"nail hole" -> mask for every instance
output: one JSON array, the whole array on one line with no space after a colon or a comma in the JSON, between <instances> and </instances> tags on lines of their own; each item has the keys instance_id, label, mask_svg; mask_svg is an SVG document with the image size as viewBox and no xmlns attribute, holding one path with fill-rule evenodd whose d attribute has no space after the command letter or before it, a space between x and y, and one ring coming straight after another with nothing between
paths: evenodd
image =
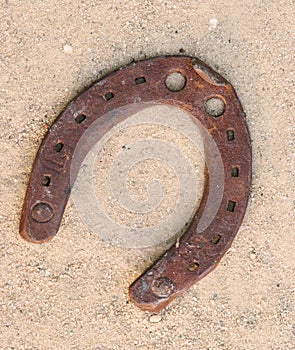
<instances>
[{"instance_id":1,"label":"nail hole","mask_svg":"<svg viewBox=\"0 0 295 350\"><path fill-rule=\"evenodd\" d=\"M174 286L173 285L171 281L166 277L158 277L151 282L151 287L150 287L153 294L159 298L166 298L170 296L172 294Z\"/></svg>"},{"instance_id":2,"label":"nail hole","mask_svg":"<svg viewBox=\"0 0 295 350\"><path fill-rule=\"evenodd\" d=\"M105 94L104 97L105 100L108 101L114 97L114 94L111 92L109 92Z\"/></svg>"},{"instance_id":3,"label":"nail hole","mask_svg":"<svg viewBox=\"0 0 295 350\"><path fill-rule=\"evenodd\" d=\"M194 262L190 264L187 268L189 272L194 272L198 269L199 265L199 263L195 262Z\"/></svg>"},{"instance_id":4,"label":"nail hole","mask_svg":"<svg viewBox=\"0 0 295 350\"><path fill-rule=\"evenodd\" d=\"M146 81L145 77L139 77L135 79L135 83L138 84L142 84L146 82Z\"/></svg>"},{"instance_id":5,"label":"nail hole","mask_svg":"<svg viewBox=\"0 0 295 350\"><path fill-rule=\"evenodd\" d=\"M193 272L197 271L197 270L199 267L199 262L198 264L195 260L195 262L193 262L190 264L189 264L187 268L189 272Z\"/></svg>"},{"instance_id":6,"label":"nail hole","mask_svg":"<svg viewBox=\"0 0 295 350\"><path fill-rule=\"evenodd\" d=\"M225 105L224 101L220 98L216 97L215 97L208 99L205 103L205 109L207 113L211 116L216 118L221 116L225 111Z\"/></svg>"},{"instance_id":7,"label":"nail hole","mask_svg":"<svg viewBox=\"0 0 295 350\"><path fill-rule=\"evenodd\" d=\"M86 116L83 114L78 115L75 119L75 120L77 124L81 124L82 122L86 120Z\"/></svg>"},{"instance_id":8,"label":"nail hole","mask_svg":"<svg viewBox=\"0 0 295 350\"><path fill-rule=\"evenodd\" d=\"M62 148L63 150L64 144L61 142L57 143L54 147L54 149L57 153L61 152Z\"/></svg>"},{"instance_id":9,"label":"nail hole","mask_svg":"<svg viewBox=\"0 0 295 350\"><path fill-rule=\"evenodd\" d=\"M239 177L239 168L237 167L232 167L231 172L231 176L234 177Z\"/></svg>"},{"instance_id":10,"label":"nail hole","mask_svg":"<svg viewBox=\"0 0 295 350\"><path fill-rule=\"evenodd\" d=\"M166 76L165 84L168 89L173 92L177 92L182 90L185 87L186 83L186 78L179 72L174 72L169 74L168 74L167 78Z\"/></svg>"},{"instance_id":11,"label":"nail hole","mask_svg":"<svg viewBox=\"0 0 295 350\"><path fill-rule=\"evenodd\" d=\"M47 203L41 202L38 203L34 205L34 206L31 210L31 216L36 222L43 223L50 221L54 215L52 207Z\"/></svg>"},{"instance_id":12,"label":"nail hole","mask_svg":"<svg viewBox=\"0 0 295 350\"><path fill-rule=\"evenodd\" d=\"M227 209L226 210L230 212L234 212L235 208L236 202L229 200L227 205Z\"/></svg>"},{"instance_id":13,"label":"nail hole","mask_svg":"<svg viewBox=\"0 0 295 350\"><path fill-rule=\"evenodd\" d=\"M233 141L235 139L235 135L233 130L227 130L227 140L229 141Z\"/></svg>"},{"instance_id":14,"label":"nail hole","mask_svg":"<svg viewBox=\"0 0 295 350\"><path fill-rule=\"evenodd\" d=\"M47 188L50 184L51 180L51 176L49 175L44 175L42 179L42 186L46 186Z\"/></svg>"},{"instance_id":15,"label":"nail hole","mask_svg":"<svg viewBox=\"0 0 295 350\"><path fill-rule=\"evenodd\" d=\"M215 234L210 242L213 244L216 244L214 245L218 244L221 238L221 235L219 234Z\"/></svg>"}]
</instances>

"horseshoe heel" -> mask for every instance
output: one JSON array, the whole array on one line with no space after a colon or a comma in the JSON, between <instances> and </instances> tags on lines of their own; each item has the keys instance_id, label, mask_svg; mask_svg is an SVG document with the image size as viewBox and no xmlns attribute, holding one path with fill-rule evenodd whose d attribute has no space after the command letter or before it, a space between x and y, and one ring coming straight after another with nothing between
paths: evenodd
<instances>
[{"instance_id":1,"label":"horseshoe heel","mask_svg":"<svg viewBox=\"0 0 295 350\"><path fill-rule=\"evenodd\" d=\"M242 222L247 206L250 188L251 174L251 153L249 136L242 108L232 86L222 77L200 61L187 57L158 57L134 63L112 73L89 88L69 104L49 129L38 151L31 174L24 202L20 225L20 234L26 240L35 243L41 243L50 239L57 233L77 172L71 168L74 153L78 143L84 133L92 123L100 119L100 137L113 127L111 118L104 120L103 117L129 106L140 109L142 105L154 103L170 105L185 110L203 127L206 166L208 171L204 193L199 209L187 230L176 244L169 249L159 260L130 286L130 299L143 310L157 312L192 285L214 269L231 244ZM167 85L167 77L173 73L180 73L185 79L185 83L179 90ZM215 99L220 100L224 107L220 113L208 108L209 102ZM214 200L214 190L219 191L219 201ZM118 120L126 119L130 113L126 111ZM82 150L80 159L87 154Z\"/></svg>"}]
</instances>

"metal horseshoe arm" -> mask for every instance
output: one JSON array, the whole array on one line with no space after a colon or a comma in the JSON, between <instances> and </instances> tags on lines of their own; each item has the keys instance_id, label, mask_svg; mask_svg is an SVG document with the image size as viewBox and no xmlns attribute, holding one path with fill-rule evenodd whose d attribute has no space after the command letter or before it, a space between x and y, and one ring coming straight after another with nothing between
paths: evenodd
<instances>
[{"instance_id":1,"label":"metal horseshoe arm","mask_svg":"<svg viewBox=\"0 0 295 350\"><path fill-rule=\"evenodd\" d=\"M199 230L199 223L206 210L212 184L209 175L199 210L178 243L169 250L149 269L130 286L130 299L143 310L157 312L197 281L214 269L231 244L242 222L247 206L250 188L251 174L251 156L250 141L243 111L233 88L226 80L200 61L187 57L157 57L132 64L112 73L95 84L71 102L51 126L39 148L31 174L24 202L20 226L20 234L26 240L35 243L42 243L52 238L58 231L71 190L77 174L71 172L71 164L76 146L86 129L100 117L127 105L135 105L139 102L166 104L186 110L203 125L208 134L214 141L220 153L222 162L223 192L215 216L204 230ZM170 90L165 83L167 76L174 72L179 72L185 77L186 85L178 91ZM209 115L206 109L206 102L213 97L221 99L225 104L224 112L216 117ZM214 162L214 157L206 147L206 136L205 139L206 163ZM102 126L104 134L111 128L111 122Z\"/></svg>"}]
</instances>

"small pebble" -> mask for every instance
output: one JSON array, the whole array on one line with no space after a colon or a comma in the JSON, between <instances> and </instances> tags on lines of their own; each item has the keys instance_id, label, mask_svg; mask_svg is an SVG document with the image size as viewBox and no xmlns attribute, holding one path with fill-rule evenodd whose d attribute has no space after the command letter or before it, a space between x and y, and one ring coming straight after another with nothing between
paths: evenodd
<instances>
[{"instance_id":1,"label":"small pebble","mask_svg":"<svg viewBox=\"0 0 295 350\"><path fill-rule=\"evenodd\" d=\"M215 18L210 18L209 23L209 30L212 30L216 28L218 24L218 20Z\"/></svg>"},{"instance_id":2,"label":"small pebble","mask_svg":"<svg viewBox=\"0 0 295 350\"><path fill-rule=\"evenodd\" d=\"M69 44L65 44L63 48L65 53L70 54L73 52L73 47Z\"/></svg>"},{"instance_id":3,"label":"small pebble","mask_svg":"<svg viewBox=\"0 0 295 350\"><path fill-rule=\"evenodd\" d=\"M256 254L255 253L251 253L250 255L250 259L253 260L256 258Z\"/></svg>"},{"instance_id":4,"label":"small pebble","mask_svg":"<svg viewBox=\"0 0 295 350\"><path fill-rule=\"evenodd\" d=\"M163 318L159 315L152 315L151 317L150 315L149 321L152 323L157 323L161 321L162 319Z\"/></svg>"}]
</instances>

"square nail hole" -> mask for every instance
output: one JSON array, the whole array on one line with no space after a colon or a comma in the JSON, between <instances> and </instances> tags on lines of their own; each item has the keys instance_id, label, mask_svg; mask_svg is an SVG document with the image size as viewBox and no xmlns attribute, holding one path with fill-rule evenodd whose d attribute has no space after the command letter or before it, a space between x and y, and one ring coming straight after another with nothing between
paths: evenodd
<instances>
[{"instance_id":1,"label":"square nail hole","mask_svg":"<svg viewBox=\"0 0 295 350\"><path fill-rule=\"evenodd\" d=\"M232 167L231 172L231 177L239 177L239 167Z\"/></svg>"},{"instance_id":2,"label":"square nail hole","mask_svg":"<svg viewBox=\"0 0 295 350\"><path fill-rule=\"evenodd\" d=\"M42 186L48 187L50 185L51 181L51 175L47 175L47 174L43 176L42 179Z\"/></svg>"},{"instance_id":3,"label":"square nail hole","mask_svg":"<svg viewBox=\"0 0 295 350\"><path fill-rule=\"evenodd\" d=\"M113 98L114 98L114 94L111 92L109 92L105 94L104 97L105 100L108 101Z\"/></svg>"},{"instance_id":4,"label":"square nail hole","mask_svg":"<svg viewBox=\"0 0 295 350\"><path fill-rule=\"evenodd\" d=\"M235 135L234 130L227 130L227 140L229 141L233 141L235 139Z\"/></svg>"},{"instance_id":5,"label":"square nail hole","mask_svg":"<svg viewBox=\"0 0 295 350\"><path fill-rule=\"evenodd\" d=\"M146 82L146 81L145 77L139 77L135 79L135 83L138 84L142 84Z\"/></svg>"},{"instance_id":6,"label":"square nail hole","mask_svg":"<svg viewBox=\"0 0 295 350\"><path fill-rule=\"evenodd\" d=\"M54 147L55 152L59 153L63 149L64 145L62 142L58 142Z\"/></svg>"},{"instance_id":7,"label":"square nail hole","mask_svg":"<svg viewBox=\"0 0 295 350\"><path fill-rule=\"evenodd\" d=\"M234 212L235 208L236 202L229 200L227 204L227 208L226 210L230 212Z\"/></svg>"},{"instance_id":8,"label":"square nail hole","mask_svg":"<svg viewBox=\"0 0 295 350\"><path fill-rule=\"evenodd\" d=\"M214 245L218 244L221 238L221 235L219 234L215 234L210 242L213 244L216 244Z\"/></svg>"},{"instance_id":9,"label":"square nail hole","mask_svg":"<svg viewBox=\"0 0 295 350\"><path fill-rule=\"evenodd\" d=\"M83 114L78 115L75 119L76 123L79 124L80 124L86 120L86 116Z\"/></svg>"}]
</instances>

